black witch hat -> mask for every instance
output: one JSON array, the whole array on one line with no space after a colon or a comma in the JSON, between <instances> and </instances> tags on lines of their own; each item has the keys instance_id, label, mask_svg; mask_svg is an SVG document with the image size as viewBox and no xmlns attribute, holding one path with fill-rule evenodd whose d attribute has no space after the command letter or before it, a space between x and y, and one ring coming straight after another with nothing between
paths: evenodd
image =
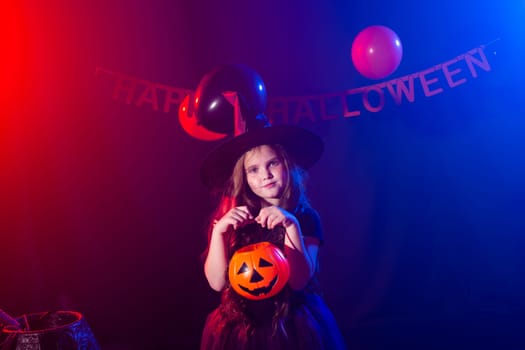
<instances>
[{"instance_id":1,"label":"black witch hat","mask_svg":"<svg viewBox=\"0 0 525 350\"><path fill-rule=\"evenodd\" d=\"M205 158L202 164L200 174L202 183L210 189L214 189L223 187L231 175L236 162L244 153L257 146L278 144L282 146L293 161L302 169L307 170L320 159L324 149L324 143L318 135L304 128L290 125L270 125L265 114L261 113L254 115L243 116L241 111L248 108L242 108L246 100L238 91L223 91L222 96L233 106L234 130L233 136L211 151Z\"/></svg>"}]
</instances>

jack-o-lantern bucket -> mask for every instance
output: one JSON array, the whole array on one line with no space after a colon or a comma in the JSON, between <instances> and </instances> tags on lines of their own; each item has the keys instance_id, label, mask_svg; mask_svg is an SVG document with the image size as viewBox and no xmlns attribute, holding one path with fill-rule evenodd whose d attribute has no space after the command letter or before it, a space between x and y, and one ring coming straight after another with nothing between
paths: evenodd
<instances>
[{"instance_id":1,"label":"jack-o-lantern bucket","mask_svg":"<svg viewBox=\"0 0 525 350\"><path fill-rule=\"evenodd\" d=\"M281 250L276 246L268 242L260 242L243 247L235 252L230 261L228 274L231 286L239 295L252 300L262 300L273 296L277 294L281 291L288 281L290 273L288 262Z\"/></svg>"}]
</instances>

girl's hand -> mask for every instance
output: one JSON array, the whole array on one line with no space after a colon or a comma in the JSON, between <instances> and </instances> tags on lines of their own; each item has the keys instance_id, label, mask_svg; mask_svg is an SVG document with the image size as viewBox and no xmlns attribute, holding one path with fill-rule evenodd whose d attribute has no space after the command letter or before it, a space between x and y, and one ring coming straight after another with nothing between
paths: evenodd
<instances>
[{"instance_id":1,"label":"girl's hand","mask_svg":"<svg viewBox=\"0 0 525 350\"><path fill-rule=\"evenodd\" d=\"M235 207L229 210L222 218L215 222L214 226L214 230L217 230L219 232L224 233L231 229L235 230L240 227L249 222L253 221L253 216L249 211L247 206L238 206L240 207Z\"/></svg>"},{"instance_id":2,"label":"girl's hand","mask_svg":"<svg viewBox=\"0 0 525 350\"><path fill-rule=\"evenodd\" d=\"M289 212L277 206L272 206L268 207L265 207L260 210L259 215L255 219L256 222L260 224L263 228L274 229L277 225L282 225L285 229L293 225L299 226L297 220L295 216Z\"/></svg>"}]
</instances>

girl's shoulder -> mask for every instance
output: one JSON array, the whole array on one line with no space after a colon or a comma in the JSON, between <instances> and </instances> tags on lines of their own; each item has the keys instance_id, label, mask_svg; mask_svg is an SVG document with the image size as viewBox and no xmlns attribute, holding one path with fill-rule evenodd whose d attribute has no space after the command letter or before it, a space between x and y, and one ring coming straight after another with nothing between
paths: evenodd
<instances>
[{"instance_id":1,"label":"girl's shoulder","mask_svg":"<svg viewBox=\"0 0 525 350\"><path fill-rule=\"evenodd\" d=\"M296 217L300 224L303 236L310 236L318 238L322 243L323 237L323 230L320 216L317 210L309 206L301 206L295 213Z\"/></svg>"},{"instance_id":2,"label":"girl's shoulder","mask_svg":"<svg viewBox=\"0 0 525 350\"><path fill-rule=\"evenodd\" d=\"M306 206L302 205L298 207L298 214L301 215L310 216L319 217L319 214L317 210L310 206Z\"/></svg>"}]
</instances>

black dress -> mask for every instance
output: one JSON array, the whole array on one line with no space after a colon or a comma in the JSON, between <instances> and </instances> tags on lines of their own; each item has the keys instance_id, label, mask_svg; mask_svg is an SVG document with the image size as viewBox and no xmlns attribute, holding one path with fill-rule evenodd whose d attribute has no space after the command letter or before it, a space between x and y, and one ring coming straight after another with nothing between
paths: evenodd
<instances>
[{"instance_id":1,"label":"black dress","mask_svg":"<svg viewBox=\"0 0 525 350\"><path fill-rule=\"evenodd\" d=\"M222 292L220 305L208 315L201 338L201 350L235 350L302 349L311 350L328 349L345 349L344 342L332 313L322 299L315 275L306 288L300 291L294 291L287 286L275 296L262 300L249 300L240 296L229 286ZM265 241L269 241L284 250L284 228L278 228L271 230L262 229L258 224L250 224L239 230L232 237L228 254L230 259L236 250L245 245ZM322 230L318 214L311 208L297 210L295 214L300 224L303 236L317 237L321 243L323 239Z\"/></svg>"}]
</instances>

